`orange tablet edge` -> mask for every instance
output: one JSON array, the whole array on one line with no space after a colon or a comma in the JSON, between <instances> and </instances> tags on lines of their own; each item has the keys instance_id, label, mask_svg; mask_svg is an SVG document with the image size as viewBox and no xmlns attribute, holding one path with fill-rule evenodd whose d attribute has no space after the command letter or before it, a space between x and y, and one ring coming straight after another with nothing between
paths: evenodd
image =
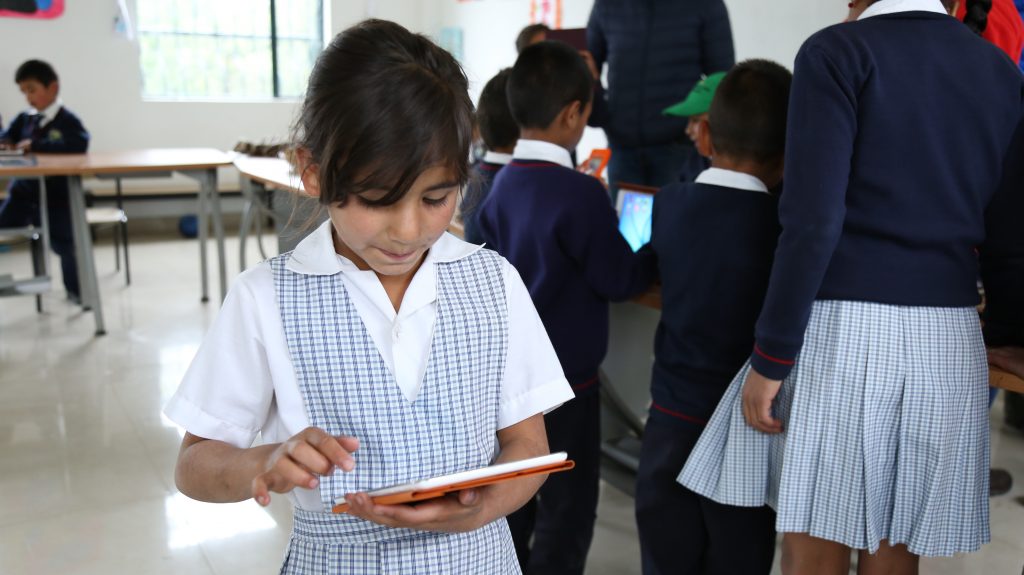
<instances>
[{"instance_id":1,"label":"orange tablet edge","mask_svg":"<svg viewBox=\"0 0 1024 575\"><path fill-rule=\"evenodd\" d=\"M513 479L535 475L555 473L572 469L576 465L572 459L538 467L520 470L484 478L459 482L423 491L411 491L381 496L373 498L374 503L388 505L409 503L439 497L449 493L466 489L488 485ZM339 503L332 508L333 513L346 513L349 507L347 503Z\"/></svg>"}]
</instances>

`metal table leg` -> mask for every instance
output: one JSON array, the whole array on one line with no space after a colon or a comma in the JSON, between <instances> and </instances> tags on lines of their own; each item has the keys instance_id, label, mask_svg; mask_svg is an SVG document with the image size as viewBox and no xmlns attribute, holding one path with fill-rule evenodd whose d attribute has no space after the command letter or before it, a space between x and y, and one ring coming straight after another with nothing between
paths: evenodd
<instances>
[{"instance_id":1,"label":"metal table leg","mask_svg":"<svg viewBox=\"0 0 1024 575\"><path fill-rule=\"evenodd\" d=\"M71 205L71 216L78 267L79 281L83 306L91 308L94 317L96 328L95 335L106 335L102 309L101 300L96 273L93 248L86 217L85 199L80 176L68 176L69 192L69 198Z\"/></svg>"}]
</instances>

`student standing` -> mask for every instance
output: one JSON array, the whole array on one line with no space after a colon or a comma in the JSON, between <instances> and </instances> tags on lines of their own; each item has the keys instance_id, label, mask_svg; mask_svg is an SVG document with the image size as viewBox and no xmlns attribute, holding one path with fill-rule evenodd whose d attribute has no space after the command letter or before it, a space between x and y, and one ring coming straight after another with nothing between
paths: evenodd
<instances>
[{"instance_id":1,"label":"student standing","mask_svg":"<svg viewBox=\"0 0 1024 575\"><path fill-rule=\"evenodd\" d=\"M539 497L508 518L521 562L526 573L582 574L593 533L598 495L600 444L598 369L607 351L609 302L626 300L648 288L656 271L653 256L648 250L635 254L618 231L616 214L600 181L573 169L569 151L579 143L591 106L592 76L579 52L560 42L540 42L523 50L511 72L507 89L510 108L520 128L520 136L511 161L496 177L491 193L480 208L479 225L486 242L510 260L523 277L569 381L578 397L545 418L549 445L556 451L567 451L577 464L572 473L552 476L541 489Z\"/></svg>"},{"instance_id":2,"label":"student standing","mask_svg":"<svg viewBox=\"0 0 1024 575\"><path fill-rule=\"evenodd\" d=\"M1005 54L947 15L940 0L855 1L859 20L827 28L806 40L797 57L790 105L784 192L780 201L781 235L749 365L737 375L682 472L682 484L717 501L739 505L771 504L778 514L776 528L784 534L784 573L848 573L851 549L860 550L859 573L916 573L919 555L942 556L974 551L989 540L989 466L988 383L984 343L976 311L979 264L987 295L985 341L1010 344L1024 332L1024 231L1018 219L1024 211L1024 123L1024 80Z\"/></svg>"},{"instance_id":3,"label":"student standing","mask_svg":"<svg viewBox=\"0 0 1024 575\"><path fill-rule=\"evenodd\" d=\"M234 284L213 327L165 412L186 430L176 469L176 484L187 496L206 501L240 501L251 497L266 506L272 493L286 493L295 506L293 532L281 573L428 574L520 572L505 517L532 496L544 478L525 478L412 505L376 505L365 491L548 453L542 413L573 397L543 327L516 270L494 252L461 241L446 233L460 188L468 178L467 157L472 135L472 107L463 70L445 50L393 23L370 19L341 33L320 56L313 71L298 124L297 140L303 186L327 208L330 219L291 251L243 273ZM331 514L331 506L342 497L351 505L348 515ZM251 446L259 432L265 444Z\"/></svg>"}]
</instances>

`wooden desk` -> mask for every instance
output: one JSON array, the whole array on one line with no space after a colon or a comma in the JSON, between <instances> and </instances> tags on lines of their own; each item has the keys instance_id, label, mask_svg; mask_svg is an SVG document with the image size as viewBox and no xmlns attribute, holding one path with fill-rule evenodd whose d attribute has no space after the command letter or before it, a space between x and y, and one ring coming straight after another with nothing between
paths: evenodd
<instances>
[{"instance_id":1,"label":"wooden desk","mask_svg":"<svg viewBox=\"0 0 1024 575\"><path fill-rule=\"evenodd\" d=\"M96 323L96 335L104 335L105 329L93 255L91 236L85 218L85 207L82 178L92 176L141 176L166 172L177 172L199 182L199 230L202 285L202 301L208 301L207 255L206 249L208 211L212 214L215 233L218 245L219 275L222 299L226 294L227 286L224 247L224 235L217 187L217 168L231 165L231 160L226 154L214 149L146 149L142 150L98 152L83 154L35 154L36 166L0 166L0 178L12 178L62 176L68 177L72 224L79 268L80 287L83 305L92 309Z\"/></svg>"},{"instance_id":2,"label":"wooden desk","mask_svg":"<svg viewBox=\"0 0 1024 575\"><path fill-rule=\"evenodd\" d=\"M989 366L989 381L991 387L1002 389L1019 393L1024 393L1024 380L1014 375L992 366Z\"/></svg>"}]
</instances>

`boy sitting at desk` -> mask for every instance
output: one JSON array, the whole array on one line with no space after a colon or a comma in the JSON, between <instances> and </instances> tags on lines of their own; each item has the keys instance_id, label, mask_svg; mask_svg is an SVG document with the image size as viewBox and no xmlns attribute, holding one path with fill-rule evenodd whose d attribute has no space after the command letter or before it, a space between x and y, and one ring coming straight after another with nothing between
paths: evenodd
<instances>
[{"instance_id":1,"label":"boy sitting at desk","mask_svg":"<svg viewBox=\"0 0 1024 575\"><path fill-rule=\"evenodd\" d=\"M30 60L20 65L15 74L15 80L31 108L17 116L0 136L0 147L42 153L84 153L88 148L89 135L79 118L65 107L59 97L59 81L56 73L50 65L40 60ZM45 177L51 246L61 259L62 276L68 299L75 303L81 303L77 266L72 232L67 177L62 177ZM8 197L0 207L0 228L40 225L40 182L35 178L13 180L8 190ZM35 274L42 274L42 258L46 257L38 247L42 244L37 242L33 249Z\"/></svg>"},{"instance_id":2,"label":"boy sitting at desk","mask_svg":"<svg viewBox=\"0 0 1024 575\"><path fill-rule=\"evenodd\" d=\"M768 192L781 182L791 73L780 65L762 60L751 60L735 66L717 87L707 118L702 119L695 143L700 154L711 159L711 167L700 174L693 183L672 184L655 194L651 245L657 256L662 284L662 315L656 334L651 388L652 402L644 433L636 487L636 511L644 574L693 573L769 574L775 548L774 513L769 507L745 508L722 505L687 490L676 479L726 389L751 352L754 344L754 329L768 284L780 227L777 214L777 198Z\"/></svg>"},{"instance_id":3,"label":"boy sitting at desk","mask_svg":"<svg viewBox=\"0 0 1024 575\"><path fill-rule=\"evenodd\" d=\"M621 234L607 192L598 179L575 171L569 155L582 136L591 108L593 76L576 49L559 42L541 42L523 49L508 79L507 93L510 110L520 129L520 138L514 149L512 161L497 174L491 192L479 208L479 230L487 243L512 263L522 276L577 398L544 417L551 451L567 451L577 466L572 472L550 476L539 491L539 497L508 517L519 560L526 573L582 574L593 531L598 495L600 447L599 399L597 391L598 369L607 351L609 324L609 301L623 301L649 288L655 272L653 255L647 250L635 254Z\"/></svg>"}]
</instances>

